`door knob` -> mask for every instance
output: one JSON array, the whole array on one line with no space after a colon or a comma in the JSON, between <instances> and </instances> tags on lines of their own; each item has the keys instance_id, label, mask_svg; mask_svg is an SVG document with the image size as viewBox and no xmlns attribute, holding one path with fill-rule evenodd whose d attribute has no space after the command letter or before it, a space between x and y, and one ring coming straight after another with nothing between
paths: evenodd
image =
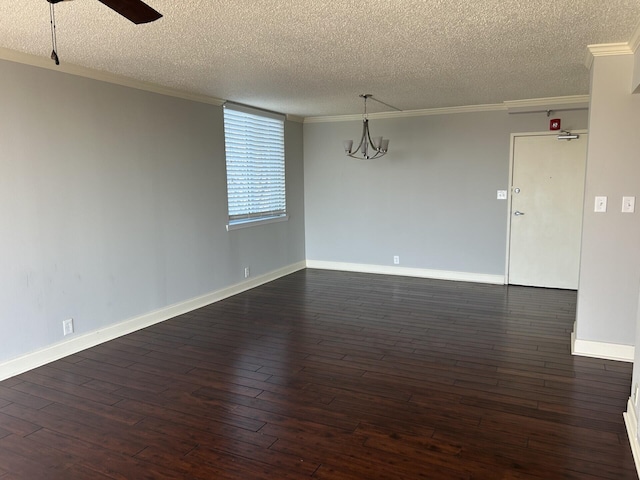
<instances>
[{"instance_id":1,"label":"door knob","mask_svg":"<svg viewBox=\"0 0 640 480\"><path fill-rule=\"evenodd\" d=\"M522 212L516 210L514 213L515 216L520 216L525 214L526 213Z\"/></svg>"}]
</instances>

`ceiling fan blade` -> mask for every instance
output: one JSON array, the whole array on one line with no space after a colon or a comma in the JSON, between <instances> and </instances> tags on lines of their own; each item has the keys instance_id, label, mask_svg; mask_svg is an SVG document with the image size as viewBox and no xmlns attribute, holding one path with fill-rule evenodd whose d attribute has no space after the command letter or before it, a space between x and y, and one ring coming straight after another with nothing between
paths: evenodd
<instances>
[{"instance_id":1,"label":"ceiling fan blade","mask_svg":"<svg viewBox=\"0 0 640 480\"><path fill-rule=\"evenodd\" d=\"M162 17L162 14L161 14L140 0L98 0L102 3L128 19L135 24L140 24L154 21Z\"/></svg>"}]
</instances>

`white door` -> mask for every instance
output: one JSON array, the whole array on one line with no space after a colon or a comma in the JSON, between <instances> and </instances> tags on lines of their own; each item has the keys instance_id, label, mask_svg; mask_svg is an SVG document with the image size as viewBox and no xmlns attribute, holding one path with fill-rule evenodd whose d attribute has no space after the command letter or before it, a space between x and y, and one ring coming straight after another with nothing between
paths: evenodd
<instances>
[{"instance_id":1,"label":"white door","mask_svg":"<svg viewBox=\"0 0 640 480\"><path fill-rule=\"evenodd\" d=\"M578 289L578 282L586 159L587 134L580 134L579 139L567 140L558 140L556 135L522 136L514 137L513 165L512 169L510 239L508 278L510 284L569 289Z\"/></svg>"}]
</instances>

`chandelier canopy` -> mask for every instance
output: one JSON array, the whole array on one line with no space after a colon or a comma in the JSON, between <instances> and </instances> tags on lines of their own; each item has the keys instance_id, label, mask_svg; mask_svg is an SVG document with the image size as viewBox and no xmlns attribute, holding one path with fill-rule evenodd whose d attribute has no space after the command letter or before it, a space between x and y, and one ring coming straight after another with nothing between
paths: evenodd
<instances>
[{"instance_id":1,"label":"chandelier canopy","mask_svg":"<svg viewBox=\"0 0 640 480\"><path fill-rule=\"evenodd\" d=\"M346 155L353 158L364 159L371 159L378 158L386 154L388 150L389 139L385 139L380 136L371 138L369 128L369 122L367 114L367 99L372 98L372 94L361 94L359 95L364 101L363 126L360 142L355 150L352 150L353 144L353 140L346 140L343 142Z\"/></svg>"}]
</instances>

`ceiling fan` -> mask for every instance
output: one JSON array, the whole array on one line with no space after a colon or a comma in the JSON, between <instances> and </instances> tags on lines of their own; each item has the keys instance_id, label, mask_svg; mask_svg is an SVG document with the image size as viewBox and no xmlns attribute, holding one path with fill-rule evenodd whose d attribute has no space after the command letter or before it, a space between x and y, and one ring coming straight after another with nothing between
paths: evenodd
<instances>
[{"instance_id":1,"label":"ceiling fan","mask_svg":"<svg viewBox=\"0 0 640 480\"><path fill-rule=\"evenodd\" d=\"M135 24L148 23L156 20L162 17L161 14L140 0L99 0L99 1ZM54 4L70 0L47 0L49 3Z\"/></svg>"},{"instance_id":2,"label":"ceiling fan","mask_svg":"<svg viewBox=\"0 0 640 480\"><path fill-rule=\"evenodd\" d=\"M102 3L135 24L140 24L152 22L162 17L161 14L141 0L98 0ZM63 1L70 1L68 0L47 0L50 4L50 9L53 49L51 57L58 66L59 61L57 51L55 28L55 20L54 5Z\"/></svg>"}]
</instances>

